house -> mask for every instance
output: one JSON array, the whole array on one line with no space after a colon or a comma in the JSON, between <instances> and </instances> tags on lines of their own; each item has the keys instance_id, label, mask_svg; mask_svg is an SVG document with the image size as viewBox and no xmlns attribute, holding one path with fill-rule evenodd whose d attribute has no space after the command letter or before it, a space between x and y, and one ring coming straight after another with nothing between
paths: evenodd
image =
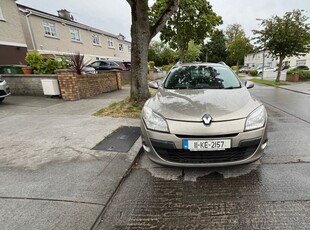
<instances>
[{"instance_id":1,"label":"house","mask_svg":"<svg viewBox=\"0 0 310 230\"><path fill-rule=\"evenodd\" d=\"M31 51L36 50L40 53L47 56L56 56L71 55L78 52L84 55L86 59L91 61L98 60L114 60L130 62L131 56L131 42L127 41L122 34L117 35L109 33L99 29L76 22L70 12L64 9L58 11L58 15L54 15L16 3L15 0L0 0L0 65L11 64L25 64L25 58L27 51Z\"/></svg>"},{"instance_id":2,"label":"house","mask_svg":"<svg viewBox=\"0 0 310 230\"><path fill-rule=\"evenodd\" d=\"M13 64L25 64L25 58L27 51L27 47L23 32L21 23L19 19L19 12L16 6L15 0L0 0L0 60L0 65Z\"/></svg>"},{"instance_id":3,"label":"house","mask_svg":"<svg viewBox=\"0 0 310 230\"><path fill-rule=\"evenodd\" d=\"M37 50L40 54L48 56L56 56L71 55L78 52L84 55L86 60L104 60L106 59L124 61L130 61L131 57L131 43L125 39L124 35L115 35L93 27L77 22L68 10L62 9L58 11L58 15L54 15L35 9L20 4L16 4L20 13L21 24L26 43L29 51Z\"/></svg>"},{"instance_id":4,"label":"house","mask_svg":"<svg viewBox=\"0 0 310 230\"><path fill-rule=\"evenodd\" d=\"M268 66L274 68L276 68L279 62L277 58L272 58L270 53L267 51L260 51L258 52L249 54L244 57L244 64L245 66L254 67L258 67L263 66L263 63L265 63L264 66ZM304 55L289 57L284 59L284 65L287 66L296 66L303 65L310 66L310 53ZM265 59L263 59L264 54L265 55Z\"/></svg>"},{"instance_id":5,"label":"house","mask_svg":"<svg viewBox=\"0 0 310 230\"><path fill-rule=\"evenodd\" d=\"M244 64L245 66L257 68L258 67L263 66L263 63L265 63L264 66L268 66L274 68L277 66L277 59L272 58L269 52L267 51L258 51L260 52L248 54L244 58ZM264 57L265 55L265 59Z\"/></svg>"}]
</instances>

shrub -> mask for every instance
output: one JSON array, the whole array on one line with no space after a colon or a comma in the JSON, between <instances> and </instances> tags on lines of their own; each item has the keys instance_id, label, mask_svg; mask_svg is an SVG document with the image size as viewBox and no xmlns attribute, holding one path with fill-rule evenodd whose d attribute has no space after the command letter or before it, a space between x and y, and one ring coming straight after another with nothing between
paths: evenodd
<instances>
[{"instance_id":1,"label":"shrub","mask_svg":"<svg viewBox=\"0 0 310 230\"><path fill-rule=\"evenodd\" d=\"M300 70L296 69L290 69L292 70L288 70L286 74L289 75L296 73L300 73Z\"/></svg>"},{"instance_id":2,"label":"shrub","mask_svg":"<svg viewBox=\"0 0 310 230\"><path fill-rule=\"evenodd\" d=\"M33 52L28 52L25 59L28 64L30 65L33 70L34 74L54 74L55 70L57 69L68 68L68 63L65 58L61 57L62 58L45 58L37 51L31 51Z\"/></svg>"},{"instance_id":3,"label":"shrub","mask_svg":"<svg viewBox=\"0 0 310 230\"><path fill-rule=\"evenodd\" d=\"M170 65L165 65L160 68L165 71L169 71L174 65L172 64L168 64Z\"/></svg>"},{"instance_id":4,"label":"shrub","mask_svg":"<svg viewBox=\"0 0 310 230\"><path fill-rule=\"evenodd\" d=\"M153 71L155 66L155 62L153 61L149 61L149 66L150 70L152 70Z\"/></svg>"},{"instance_id":5,"label":"shrub","mask_svg":"<svg viewBox=\"0 0 310 230\"><path fill-rule=\"evenodd\" d=\"M72 56L71 57L71 63L73 68L79 76L80 74L81 76L83 68L87 66L88 64L88 62L85 62L84 59L84 55L81 55L79 52L77 53Z\"/></svg>"},{"instance_id":6,"label":"shrub","mask_svg":"<svg viewBox=\"0 0 310 230\"><path fill-rule=\"evenodd\" d=\"M254 69L252 70L250 70L249 73L251 76L257 76L258 75L258 71Z\"/></svg>"},{"instance_id":7,"label":"shrub","mask_svg":"<svg viewBox=\"0 0 310 230\"><path fill-rule=\"evenodd\" d=\"M233 70L237 70L238 68L238 66L231 66L232 71Z\"/></svg>"},{"instance_id":8,"label":"shrub","mask_svg":"<svg viewBox=\"0 0 310 230\"><path fill-rule=\"evenodd\" d=\"M303 81L307 81L310 80L310 71L300 71L300 76L299 80Z\"/></svg>"}]
</instances>

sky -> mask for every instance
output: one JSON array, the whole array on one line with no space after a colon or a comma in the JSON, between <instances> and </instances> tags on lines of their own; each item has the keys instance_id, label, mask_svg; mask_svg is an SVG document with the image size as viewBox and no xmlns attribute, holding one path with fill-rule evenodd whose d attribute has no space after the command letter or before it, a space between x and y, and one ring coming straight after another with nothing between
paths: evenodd
<instances>
[{"instance_id":1,"label":"sky","mask_svg":"<svg viewBox=\"0 0 310 230\"><path fill-rule=\"evenodd\" d=\"M113 34L124 34L127 40L131 41L130 33L131 17L131 11L129 5L126 0L90 0L86 1L72 0L18 0L17 3L52 14L57 15L57 10L64 9L68 10L78 22L100 29ZM253 37L252 30L255 29L259 29L259 23L256 19L264 19L269 18L274 15L283 16L285 12L291 11L295 9L301 9L305 10L304 14L310 17L310 0L259 0L255 1L247 0L209 0L215 12L223 18L223 24L218 28L226 30L227 25L237 23L241 25L248 37ZM154 2L156 0L149 0L150 2ZM155 39L159 39L158 35Z\"/></svg>"}]
</instances>

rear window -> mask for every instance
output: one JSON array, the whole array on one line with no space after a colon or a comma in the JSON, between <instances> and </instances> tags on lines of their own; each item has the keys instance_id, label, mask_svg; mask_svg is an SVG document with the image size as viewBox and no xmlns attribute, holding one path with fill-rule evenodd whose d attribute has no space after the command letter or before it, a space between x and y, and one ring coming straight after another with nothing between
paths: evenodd
<instances>
[{"instance_id":1,"label":"rear window","mask_svg":"<svg viewBox=\"0 0 310 230\"><path fill-rule=\"evenodd\" d=\"M196 65L191 66L181 66L171 70L164 83L164 87L168 89L224 89L241 88L240 82L235 75L229 68L220 66Z\"/></svg>"}]
</instances>

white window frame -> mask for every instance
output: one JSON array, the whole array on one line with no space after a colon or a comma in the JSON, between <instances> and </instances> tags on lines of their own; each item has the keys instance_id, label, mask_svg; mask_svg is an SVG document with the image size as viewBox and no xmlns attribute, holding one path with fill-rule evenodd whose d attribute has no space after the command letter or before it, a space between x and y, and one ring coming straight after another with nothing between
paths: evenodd
<instances>
[{"instance_id":1,"label":"white window frame","mask_svg":"<svg viewBox=\"0 0 310 230\"><path fill-rule=\"evenodd\" d=\"M70 32L71 40L77 42L81 42L81 39L80 30L76 28L70 28Z\"/></svg>"},{"instance_id":2,"label":"white window frame","mask_svg":"<svg viewBox=\"0 0 310 230\"><path fill-rule=\"evenodd\" d=\"M114 48L114 42L112 38L108 38L108 47L110 48Z\"/></svg>"},{"instance_id":3,"label":"white window frame","mask_svg":"<svg viewBox=\"0 0 310 230\"><path fill-rule=\"evenodd\" d=\"M43 23L44 35L50 37L57 37L56 24L51 22L45 21L43 21Z\"/></svg>"},{"instance_id":4,"label":"white window frame","mask_svg":"<svg viewBox=\"0 0 310 230\"><path fill-rule=\"evenodd\" d=\"M101 44L100 39L100 35L95 33L92 34L93 45L100 46Z\"/></svg>"},{"instance_id":5,"label":"white window frame","mask_svg":"<svg viewBox=\"0 0 310 230\"><path fill-rule=\"evenodd\" d=\"M5 21L6 21L3 14L1 7L0 5L0 20Z\"/></svg>"},{"instance_id":6,"label":"white window frame","mask_svg":"<svg viewBox=\"0 0 310 230\"><path fill-rule=\"evenodd\" d=\"M120 52L124 52L124 45L121 43L119 43L119 50Z\"/></svg>"}]
</instances>

